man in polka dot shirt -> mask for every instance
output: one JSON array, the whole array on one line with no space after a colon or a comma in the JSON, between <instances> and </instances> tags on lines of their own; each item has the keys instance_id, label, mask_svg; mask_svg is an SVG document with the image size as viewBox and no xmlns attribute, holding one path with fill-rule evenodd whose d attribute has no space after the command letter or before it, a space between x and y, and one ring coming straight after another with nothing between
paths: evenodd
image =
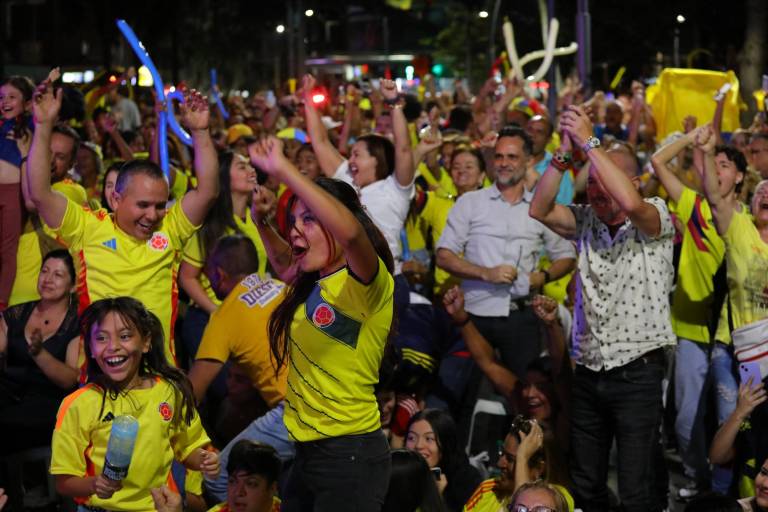
<instances>
[{"instance_id":1,"label":"man in polka dot shirt","mask_svg":"<svg viewBox=\"0 0 768 512\"><path fill-rule=\"evenodd\" d=\"M662 412L662 379L665 373L665 347L674 345L675 339L671 326L668 297L673 281L672 250L673 225L666 205L658 198L644 200L639 193L638 166L635 155L624 147L605 151L595 137L588 116L581 107L571 107L562 115L563 143L538 185L530 210L530 215L578 245L577 284L573 331L573 358L577 364L573 382L571 443L572 459L571 472L577 505L585 510L608 510L608 495L606 483L609 450L614 437L618 446L619 493L623 509L629 511L656 511L665 508L666 497L655 491L656 471L654 460L660 449L658 435ZM569 162L572 144L581 147L589 160L588 205L557 206L555 200L562 174L560 162Z\"/></svg>"}]
</instances>

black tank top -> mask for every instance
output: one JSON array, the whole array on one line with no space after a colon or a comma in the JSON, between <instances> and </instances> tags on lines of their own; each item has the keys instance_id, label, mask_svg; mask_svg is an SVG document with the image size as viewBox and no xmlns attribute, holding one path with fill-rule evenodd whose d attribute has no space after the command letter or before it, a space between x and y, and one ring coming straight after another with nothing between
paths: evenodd
<instances>
[{"instance_id":1,"label":"black tank top","mask_svg":"<svg viewBox=\"0 0 768 512\"><path fill-rule=\"evenodd\" d=\"M38 301L33 301L8 308L2 313L7 326L6 372L0 377L8 390L19 398L32 393L60 399L65 397L71 390L65 390L50 381L28 353L28 345L25 335L25 327ZM76 301L72 301L63 322L57 331L43 342L43 348L49 352L52 356L62 362L66 362L66 354L69 342L75 337L79 335L79 325Z\"/></svg>"}]
</instances>

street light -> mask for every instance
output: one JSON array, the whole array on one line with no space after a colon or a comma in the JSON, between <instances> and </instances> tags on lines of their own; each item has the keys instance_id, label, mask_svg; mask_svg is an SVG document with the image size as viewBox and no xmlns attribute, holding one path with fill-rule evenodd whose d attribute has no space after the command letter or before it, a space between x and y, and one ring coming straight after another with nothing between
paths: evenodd
<instances>
[{"instance_id":1,"label":"street light","mask_svg":"<svg viewBox=\"0 0 768 512\"><path fill-rule=\"evenodd\" d=\"M312 17L314 15L314 11L311 9L307 9L304 14L305 14L306 17Z\"/></svg>"},{"instance_id":2,"label":"street light","mask_svg":"<svg viewBox=\"0 0 768 512\"><path fill-rule=\"evenodd\" d=\"M679 68L680 66L680 27L687 19L681 14L676 15L676 24L674 29L673 50L673 63L674 67Z\"/></svg>"},{"instance_id":3,"label":"street light","mask_svg":"<svg viewBox=\"0 0 768 512\"><path fill-rule=\"evenodd\" d=\"M280 34L284 33L285 29L285 26L281 24L276 27L276 32Z\"/></svg>"},{"instance_id":4,"label":"street light","mask_svg":"<svg viewBox=\"0 0 768 512\"><path fill-rule=\"evenodd\" d=\"M489 13L487 11L483 10L478 13L478 17L483 18L483 19L488 17L489 15Z\"/></svg>"}]
</instances>

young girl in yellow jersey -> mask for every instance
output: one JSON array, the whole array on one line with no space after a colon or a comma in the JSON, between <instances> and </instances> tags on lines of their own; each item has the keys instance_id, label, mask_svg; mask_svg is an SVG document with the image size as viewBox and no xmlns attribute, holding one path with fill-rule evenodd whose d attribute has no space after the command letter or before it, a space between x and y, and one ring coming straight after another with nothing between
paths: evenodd
<instances>
[{"instance_id":1,"label":"young girl in yellow jersey","mask_svg":"<svg viewBox=\"0 0 768 512\"><path fill-rule=\"evenodd\" d=\"M204 449L210 442L195 411L191 386L183 373L169 365L164 354L163 330L159 320L138 301L128 297L98 300L85 309L82 319L85 353L88 360L88 384L63 400L58 413L52 444L51 474L55 475L57 491L62 495L74 497L79 504L81 512L97 509L111 511L152 511L155 507L149 490L167 483L172 486L171 466L174 459L183 462L186 467L215 476L219 470L218 455ZM113 481L101 475L113 418L120 415L130 415L138 419L139 427L134 450L127 476L121 481Z\"/></svg>"},{"instance_id":2,"label":"young girl in yellow jersey","mask_svg":"<svg viewBox=\"0 0 768 512\"><path fill-rule=\"evenodd\" d=\"M288 205L290 230L287 244L272 230L260 229L274 267L286 270L286 264L276 261L290 251L292 259L290 270L296 274L283 302L272 314L269 324L271 348L278 366L288 365L288 389L285 400L284 422L296 448L296 459L283 494L282 511L379 511L387 491L391 463L386 438L382 432L374 387L378 380L378 370L392 323L394 282L391 273L393 261L385 239L365 212L355 191L350 185L337 180L321 178L314 182L303 176L283 154L282 144L278 139L270 138L249 148L252 164L286 184L295 194Z\"/></svg>"}]
</instances>

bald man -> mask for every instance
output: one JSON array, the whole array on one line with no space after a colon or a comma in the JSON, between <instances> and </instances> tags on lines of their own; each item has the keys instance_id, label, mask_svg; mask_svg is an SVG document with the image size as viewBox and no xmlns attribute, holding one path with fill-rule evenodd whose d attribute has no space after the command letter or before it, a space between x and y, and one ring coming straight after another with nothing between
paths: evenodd
<instances>
[{"instance_id":1,"label":"bald man","mask_svg":"<svg viewBox=\"0 0 768 512\"><path fill-rule=\"evenodd\" d=\"M582 109L573 106L562 116L563 142L538 185L529 211L530 215L561 235L575 241L578 249L577 282L573 329L573 355L576 363L571 410L571 471L577 508L599 511L608 510L608 490L606 484L609 450L614 437L617 443L619 491L623 509L629 511L661 511L666 497L656 490L655 481L663 467L655 464L654 455L659 453L659 428L662 415L662 379L666 371L665 348L674 345L675 339L671 326L668 297L673 281L672 252L673 225L665 203L658 198L643 199L638 191L637 160L627 149L605 151L595 137L588 117ZM590 161L587 195L590 204L565 206L554 203L572 145L581 147Z\"/></svg>"}]
</instances>

